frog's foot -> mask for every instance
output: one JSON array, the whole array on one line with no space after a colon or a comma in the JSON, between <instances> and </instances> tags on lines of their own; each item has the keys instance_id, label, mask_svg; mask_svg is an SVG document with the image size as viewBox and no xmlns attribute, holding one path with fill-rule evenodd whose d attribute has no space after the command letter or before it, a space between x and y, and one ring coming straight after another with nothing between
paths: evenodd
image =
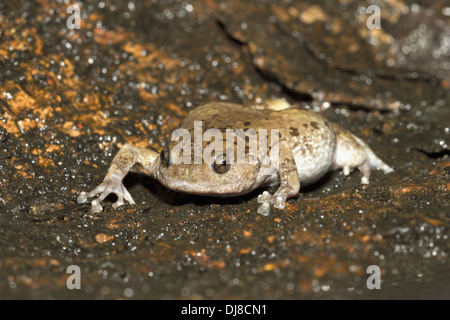
<instances>
[{"instance_id":1,"label":"frog's foot","mask_svg":"<svg viewBox=\"0 0 450 320\"><path fill-rule=\"evenodd\" d=\"M349 166L344 166L343 168L343 172L345 176L346 176L350 175L351 171L351 170Z\"/></svg>"},{"instance_id":2,"label":"frog's foot","mask_svg":"<svg viewBox=\"0 0 450 320\"><path fill-rule=\"evenodd\" d=\"M124 204L124 199L131 204L136 204L127 190L124 186L121 179L112 177L106 179L92 191L87 193L85 192L81 192L77 199L77 203L85 203L89 197L94 197L98 194L101 194L95 199L93 199L91 203L92 207L92 211L95 213L101 212L103 209L99 202L103 201L109 194L113 193L117 195L118 199L111 207L116 208Z\"/></svg>"},{"instance_id":3,"label":"frog's foot","mask_svg":"<svg viewBox=\"0 0 450 320\"><path fill-rule=\"evenodd\" d=\"M270 212L270 205L272 205L278 209L284 209L287 198L292 194L292 190L289 188L279 188L273 195L266 191L265 191L260 195L258 196L257 201L261 204L257 211L264 216L268 216Z\"/></svg>"},{"instance_id":4,"label":"frog's foot","mask_svg":"<svg viewBox=\"0 0 450 320\"><path fill-rule=\"evenodd\" d=\"M268 216L270 213L270 207L272 195L268 191L264 191L261 195L258 196L257 201L262 204L258 208L257 212L262 215L264 216Z\"/></svg>"}]
</instances>

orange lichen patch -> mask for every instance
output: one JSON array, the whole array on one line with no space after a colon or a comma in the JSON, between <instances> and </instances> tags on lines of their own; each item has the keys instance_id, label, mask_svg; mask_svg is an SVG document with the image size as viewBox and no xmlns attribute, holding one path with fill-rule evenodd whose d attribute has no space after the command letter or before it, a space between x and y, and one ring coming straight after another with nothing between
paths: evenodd
<instances>
[{"instance_id":1,"label":"orange lichen patch","mask_svg":"<svg viewBox=\"0 0 450 320\"><path fill-rule=\"evenodd\" d=\"M286 267L290 262L290 260L289 259L286 259L282 260L279 264L280 267Z\"/></svg>"},{"instance_id":2,"label":"orange lichen patch","mask_svg":"<svg viewBox=\"0 0 450 320\"><path fill-rule=\"evenodd\" d=\"M126 142L135 146L149 149L150 148L154 150L158 150L162 148L161 147L159 144L153 143L149 143L148 139L143 136L129 136L127 137L126 138Z\"/></svg>"},{"instance_id":3,"label":"orange lichen patch","mask_svg":"<svg viewBox=\"0 0 450 320\"><path fill-rule=\"evenodd\" d=\"M302 22L309 25L315 22L326 22L330 21L330 17L325 13L319 5L311 5L306 8L306 10L303 10L299 15ZM290 12L291 14L291 9Z\"/></svg>"},{"instance_id":4,"label":"orange lichen patch","mask_svg":"<svg viewBox=\"0 0 450 320\"><path fill-rule=\"evenodd\" d=\"M51 159L43 157L40 157L38 162L39 166L44 167L54 167L55 165L54 161Z\"/></svg>"},{"instance_id":5,"label":"orange lichen patch","mask_svg":"<svg viewBox=\"0 0 450 320\"><path fill-rule=\"evenodd\" d=\"M94 94L90 93L92 94L87 94L83 97L82 101L85 106L98 106L100 103L100 98L98 95Z\"/></svg>"},{"instance_id":6,"label":"orange lichen patch","mask_svg":"<svg viewBox=\"0 0 450 320\"><path fill-rule=\"evenodd\" d=\"M119 224L113 223L111 223L105 226L109 229L115 229L119 228Z\"/></svg>"},{"instance_id":7,"label":"orange lichen patch","mask_svg":"<svg viewBox=\"0 0 450 320\"><path fill-rule=\"evenodd\" d=\"M440 83L442 87L442 88L446 89L450 89L450 80L448 79L442 79Z\"/></svg>"},{"instance_id":8,"label":"orange lichen patch","mask_svg":"<svg viewBox=\"0 0 450 320\"><path fill-rule=\"evenodd\" d=\"M444 224L441 220L430 218L426 218L425 221L430 224L434 226L442 225Z\"/></svg>"},{"instance_id":9,"label":"orange lichen patch","mask_svg":"<svg viewBox=\"0 0 450 320\"><path fill-rule=\"evenodd\" d=\"M147 127L149 131L156 130L154 129L158 128L158 125L156 124L149 124Z\"/></svg>"},{"instance_id":10,"label":"orange lichen patch","mask_svg":"<svg viewBox=\"0 0 450 320\"><path fill-rule=\"evenodd\" d=\"M240 250L239 253L242 254L249 254L252 250L249 248L244 248Z\"/></svg>"},{"instance_id":11,"label":"orange lichen patch","mask_svg":"<svg viewBox=\"0 0 450 320\"><path fill-rule=\"evenodd\" d=\"M48 153L55 152L53 151L58 151L58 152L62 150L62 146L61 145L51 144L46 148L45 152L46 151Z\"/></svg>"},{"instance_id":12,"label":"orange lichen patch","mask_svg":"<svg viewBox=\"0 0 450 320\"><path fill-rule=\"evenodd\" d=\"M247 237L251 237L252 236L252 232L250 231L244 230L243 233L244 236Z\"/></svg>"},{"instance_id":13,"label":"orange lichen patch","mask_svg":"<svg viewBox=\"0 0 450 320\"><path fill-rule=\"evenodd\" d=\"M267 236L267 241L271 244L272 244L276 237L277 236L273 235L268 237Z\"/></svg>"},{"instance_id":14,"label":"orange lichen patch","mask_svg":"<svg viewBox=\"0 0 450 320\"><path fill-rule=\"evenodd\" d=\"M49 263L54 266L60 266L60 262L58 260L54 259L50 259Z\"/></svg>"},{"instance_id":15,"label":"orange lichen patch","mask_svg":"<svg viewBox=\"0 0 450 320\"><path fill-rule=\"evenodd\" d=\"M115 30L108 30L101 28L94 28L93 37L94 35L94 41L102 45L106 45L117 44L117 43L127 39L128 40L130 36L130 34L126 32L125 31L122 27L118 26Z\"/></svg>"},{"instance_id":16,"label":"orange lichen patch","mask_svg":"<svg viewBox=\"0 0 450 320\"><path fill-rule=\"evenodd\" d=\"M271 8L272 11L279 20L284 22L288 22L291 18L291 17L298 18L299 13L297 9L293 7L291 7L286 10L285 8L275 5L274 4Z\"/></svg>"},{"instance_id":17,"label":"orange lichen patch","mask_svg":"<svg viewBox=\"0 0 450 320\"><path fill-rule=\"evenodd\" d=\"M329 265L325 264L318 264L320 265L315 265L313 268L313 272L314 276L319 278L325 275L329 270Z\"/></svg>"},{"instance_id":18,"label":"orange lichen patch","mask_svg":"<svg viewBox=\"0 0 450 320\"><path fill-rule=\"evenodd\" d=\"M19 85L12 81L4 81L0 95L8 106L7 111L1 115L6 121L0 122L0 126L5 128L7 132L17 135L28 130L37 128L41 129L53 121L55 116L64 114L69 123L54 125L59 129L73 137L76 137L83 133L82 123L93 128L94 133L104 134L103 128L111 123L110 115L100 110L100 106L113 104L113 95L105 95L98 93L89 85L74 77L74 67L72 62L57 55L46 57L38 57L29 67L25 61L23 67L26 83L25 87ZM60 61L58 65L61 73L57 74L51 71L51 65L53 61ZM31 85L36 82L36 77L48 86L38 87ZM79 111L75 114L70 115L74 110ZM68 104L62 105L62 101L67 101ZM27 112L27 118L23 117L24 112ZM108 88L111 92L114 88Z\"/></svg>"},{"instance_id":19,"label":"orange lichen patch","mask_svg":"<svg viewBox=\"0 0 450 320\"><path fill-rule=\"evenodd\" d=\"M277 217L278 218L274 218L274 221L279 223L281 220L281 219Z\"/></svg>"},{"instance_id":20,"label":"orange lichen patch","mask_svg":"<svg viewBox=\"0 0 450 320\"><path fill-rule=\"evenodd\" d=\"M17 30L11 26L24 26L26 23L23 18L19 18L14 20L10 20L6 29L2 24L0 26L4 35L2 38L2 41L0 45L0 56L7 57L10 53L8 48L14 48L15 51L25 51L29 49L29 42L21 39L26 39L33 38L34 42L34 51L38 54L42 54L42 41L39 36L36 35L36 30L32 28L24 28L20 30L20 34L16 34ZM0 20L0 24L1 22L3 25L4 20Z\"/></svg>"},{"instance_id":21,"label":"orange lichen patch","mask_svg":"<svg viewBox=\"0 0 450 320\"><path fill-rule=\"evenodd\" d=\"M14 120L10 119L7 119L5 123L5 121L0 121L0 127L2 127L10 134L19 134L20 132L20 131ZM5 118L10 116L6 113L5 114Z\"/></svg>"},{"instance_id":22,"label":"orange lichen patch","mask_svg":"<svg viewBox=\"0 0 450 320\"><path fill-rule=\"evenodd\" d=\"M413 189L410 187L404 187L396 191L399 193L406 193L411 191Z\"/></svg>"},{"instance_id":23,"label":"orange lichen patch","mask_svg":"<svg viewBox=\"0 0 450 320\"><path fill-rule=\"evenodd\" d=\"M27 118L23 120L20 120L16 122L19 127L21 131L28 131L29 129L42 128L44 127L44 124L40 121L38 121L34 119L29 119Z\"/></svg>"},{"instance_id":24,"label":"orange lichen patch","mask_svg":"<svg viewBox=\"0 0 450 320\"><path fill-rule=\"evenodd\" d=\"M35 109L36 107L36 100L32 97L27 94L16 85L10 85L10 83L6 83L4 86L10 90L12 89L15 91L12 95L12 99L7 101L8 104L11 111L12 112L16 115L17 115L21 114L23 110L28 109Z\"/></svg>"},{"instance_id":25,"label":"orange lichen patch","mask_svg":"<svg viewBox=\"0 0 450 320\"><path fill-rule=\"evenodd\" d=\"M433 170L429 171L429 174L432 175L440 175L444 174L444 170L446 167L450 167L450 162L444 162L446 163L441 163L436 165L436 166Z\"/></svg>"},{"instance_id":26,"label":"orange lichen patch","mask_svg":"<svg viewBox=\"0 0 450 320\"><path fill-rule=\"evenodd\" d=\"M278 265L275 263L266 263L262 268L263 271L272 271L276 269L278 269Z\"/></svg>"},{"instance_id":27,"label":"orange lichen patch","mask_svg":"<svg viewBox=\"0 0 450 320\"><path fill-rule=\"evenodd\" d=\"M206 251L205 249L201 249L200 251L193 251L185 250L184 249L183 254L193 256L200 256L204 255Z\"/></svg>"},{"instance_id":28,"label":"orange lichen patch","mask_svg":"<svg viewBox=\"0 0 450 320\"><path fill-rule=\"evenodd\" d=\"M74 123L73 121L68 121L64 123L62 127L64 132L72 137L77 137L82 134L81 133L78 129L78 128Z\"/></svg>"},{"instance_id":29,"label":"orange lichen patch","mask_svg":"<svg viewBox=\"0 0 450 320\"><path fill-rule=\"evenodd\" d=\"M188 113L188 112L182 109L177 105L173 103L170 103L165 105L166 109L173 111L175 114L181 118L184 118Z\"/></svg>"},{"instance_id":30,"label":"orange lichen patch","mask_svg":"<svg viewBox=\"0 0 450 320\"><path fill-rule=\"evenodd\" d=\"M94 113L88 113L81 116L77 119L80 121L77 125L80 130L82 129L84 123L85 124L91 124L91 128L95 132L99 134L105 134L105 130L102 129L111 123L111 119L108 114L101 110L99 110ZM96 125L92 127L92 124Z\"/></svg>"},{"instance_id":31,"label":"orange lichen patch","mask_svg":"<svg viewBox=\"0 0 450 320\"><path fill-rule=\"evenodd\" d=\"M299 207L288 202L286 202L285 207L284 211L285 210L288 214L291 214L297 212L299 208L297 208Z\"/></svg>"},{"instance_id":32,"label":"orange lichen patch","mask_svg":"<svg viewBox=\"0 0 450 320\"><path fill-rule=\"evenodd\" d=\"M197 252L195 251L186 251L188 250L183 251L184 254L189 255L199 262L201 265L209 269L221 269L225 267L227 263L220 259L218 260L210 260L211 256L207 254L205 249L201 249L201 250Z\"/></svg>"},{"instance_id":33,"label":"orange lichen patch","mask_svg":"<svg viewBox=\"0 0 450 320\"><path fill-rule=\"evenodd\" d=\"M97 245L97 243L93 242L89 242L81 238L78 238L78 241L79 243L82 247L87 248L92 247Z\"/></svg>"},{"instance_id":34,"label":"orange lichen patch","mask_svg":"<svg viewBox=\"0 0 450 320\"><path fill-rule=\"evenodd\" d=\"M27 172L22 171L18 171L17 173L25 178L33 178L33 176L26 173Z\"/></svg>"},{"instance_id":35,"label":"orange lichen patch","mask_svg":"<svg viewBox=\"0 0 450 320\"><path fill-rule=\"evenodd\" d=\"M174 68L179 67L180 63L179 59L170 58L167 53L158 49L154 46L149 44L144 45L130 41L123 45L122 49L132 54L137 62L137 65L133 65L138 72L136 72L136 76L139 82L153 83L157 83L159 81L153 77L151 73L148 72L148 68L153 66L157 63L163 63L165 70L169 70ZM125 69L129 68L129 64L125 63L118 68ZM170 78L167 78L165 82L170 83ZM128 39L132 39L131 35ZM143 55L144 51L146 54Z\"/></svg>"},{"instance_id":36,"label":"orange lichen patch","mask_svg":"<svg viewBox=\"0 0 450 320\"><path fill-rule=\"evenodd\" d=\"M114 239L114 236L112 236L102 233L100 233L95 236L95 238L96 242L101 243L105 243Z\"/></svg>"},{"instance_id":37,"label":"orange lichen patch","mask_svg":"<svg viewBox=\"0 0 450 320\"><path fill-rule=\"evenodd\" d=\"M157 104L158 100L158 95L147 91L144 87L139 87L138 90L139 95L142 100L147 102L151 102L153 104Z\"/></svg>"},{"instance_id":38,"label":"orange lichen patch","mask_svg":"<svg viewBox=\"0 0 450 320\"><path fill-rule=\"evenodd\" d=\"M225 262L221 260L215 260L210 262L209 261L208 267L209 269L214 268L218 269L222 269L226 267L226 262Z\"/></svg>"},{"instance_id":39,"label":"orange lichen patch","mask_svg":"<svg viewBox=\"0 0 450 320\"><path fill-rule=\"evenodd\" d=\"M26 165L20 164L15 164L14 166L16 169L18 174L25 178L30 179L34 178L34 174L33 172L29 173L26 171L31 171L29 164L24 164ZM15 163L16 163L20 160L17 158L12 157L11 159L6 159L9 161L14 164Z\"/></svg>"},{"instance_id":40,"label":"orange lichen patch","mask_svg":"<svg viewBox=\"0 0 450 320\"><path fill-rule=\"evenodd\" d=\"M405 194L413 192L418 193L416 192L421 192L425 188L424 186L414 185L410 185L406 186L394 186L390 188L392 194L396 197L401 197Z\"/></svg>"}]
</instances>

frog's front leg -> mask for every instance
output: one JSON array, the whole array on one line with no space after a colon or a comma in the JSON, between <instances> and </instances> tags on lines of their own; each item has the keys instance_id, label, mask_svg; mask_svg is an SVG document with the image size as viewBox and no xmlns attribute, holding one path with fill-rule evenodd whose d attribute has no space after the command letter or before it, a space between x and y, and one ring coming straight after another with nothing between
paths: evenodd
<instances>
[{"instance_id":1,"label":"frog's front leg","mask_svg":"<svg viewBox=\"0 0 450 320\"><path fill-rule=\"evenodd\" d=\"M85 203L89 197L94 197L98 194L100 194L96 199L92 200L92 211L96 213L102 211L102 207L100 204L109 194L113 193L117 195L118 199L113 205L114 208L118 207L124 204L124 199L131 204L136 204L122 182L123 178L127 175L130 170L136 163L140 163L147 172L151 174L153 173L156 161L159 155L154 151L143 148L136 147L126 143L119 151L113 160L107 174L104 179L103 182L90 192L81 192L77 199L78 203Z\"/></svg>"},{"instance_id":2,"label":"frog's front leg","mask_svg":"<svg viewBox=\"0 0 450 320\"><path fill-rule=\"evenodd\" d=\"M278 173L280 181L280 185L276 192L273 195L266 191L264 191L258 198L258 202L262 204L258 209L258 213L267 216L270 212L270 205L272 204L275 208L284 209L286 200L298 194L300 189L300 185L297 168L289 143L285 140L281 140L279 144L279 164Z\"/></svg>"}]
</instances>

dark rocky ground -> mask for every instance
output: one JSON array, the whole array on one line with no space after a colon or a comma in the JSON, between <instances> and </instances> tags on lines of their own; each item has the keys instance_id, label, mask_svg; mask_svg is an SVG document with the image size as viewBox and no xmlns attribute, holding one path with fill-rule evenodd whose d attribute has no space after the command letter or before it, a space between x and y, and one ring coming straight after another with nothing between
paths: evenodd
<instances>
[{"instance_id":1,"label":"dark rocky ground","mask_svg":"<svg viewBox=\"0 0 450 320\"><path fill-rule=\"evenodd\" d=\"M209 1L82 1L80 30L67 30L68 13L64 1L14 1L0 2L0 299L97 298L207 299L422 298L450 298L449 238L450 200L450 110L450 8L447 1L373 1L381 7L381 29L367 29L366 1ZM92 188L102 180L113 156L124 142L160 150L189 109L214 99L242 103L259 102L277 97L317 111L362 137L396 171L390 175L374 172L369 186L361 186L359 172L345 179L343 173L335 171L290 201L285 211L273 210L269 217L257 215L256 193L235 199L208 199L171 192L137 170L124 180L138 205L113 209L109 204L101 215L90 213L90 206L75 203L78 192ZM67 267L74 264L81 268L82 290L67 290ZM368 265L381 267L381 290L369 290L366 286Z\"/></svg>"}]
</instances>

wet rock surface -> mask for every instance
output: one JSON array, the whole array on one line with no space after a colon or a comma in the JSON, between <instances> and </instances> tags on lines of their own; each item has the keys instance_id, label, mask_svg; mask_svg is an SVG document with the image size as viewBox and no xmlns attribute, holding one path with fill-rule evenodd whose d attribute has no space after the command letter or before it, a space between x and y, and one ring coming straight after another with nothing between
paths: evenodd
<instances>
[{"instance_id":1,"label":"wet rock surface","mask_svg":"<svg viewBox=\"0 0 450 320\"><path fill-rule=\"evenodd\" d=\"M449 11L447 2L380 2L382 29L367 29L365 5L357 1L331 1L317 2L261 1L256 4L237 1L83 1L81 8L80 29L67 29L68 9L63 1L1 2L0 9L0 298L130 298L174 299L187 298L216 299L390 298L449 298L449 260L450 178ZM124 180L137 205L114 209L107 204L104 213L92 214L90 206L75 203L78 192L91 189L102 180L115 153L124 142L160 150L185 115L196 105L215 100L243 103L258 102L273 98L284 98L300 107L312 108L363 138L396 171L389 175L374 171L369 186L360 185L360 175L356 172L345 178L342 172L332 172L317 183L302 190L302 196L289 200L285 211L273 210L268 218L257 214L256 193L233 199L202 198L169 191L137 169ZM82 274L81 290L66 289L67 267L78 264ZM368 265L381 267L381 290L369 290L366 285Z\"/></svg>"}]
</instances>

